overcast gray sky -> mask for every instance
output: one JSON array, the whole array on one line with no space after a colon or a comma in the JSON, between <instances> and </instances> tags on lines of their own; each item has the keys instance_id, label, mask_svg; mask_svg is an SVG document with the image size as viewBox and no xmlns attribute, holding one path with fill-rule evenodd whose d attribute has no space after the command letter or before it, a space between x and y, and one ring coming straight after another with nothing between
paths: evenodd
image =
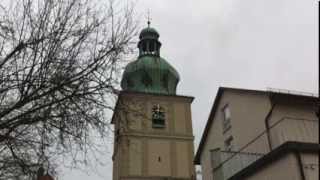
<instances>
[{"instance_id":1,"label":"overcast gray sky","mask_svg":"<svg viewBox=\"0 0 320 180\"><path fill-rule=\"evenodd\" d=\"M219 86L224 86L264 90L269 87L317 93L318 84L318 37L317 10L318 2L314 0L137 0L136 10L141 16L141 29L146 25L145 15L150 8L152 20L151 26L155 27L160 32L160 39L162 43L161 56L167 59L177 70L180 74L181 80L178 86L178 94L196 97L192 107L192 112L195 141L195 150L196 150L217 91ZM112 148L110 144L105 154L101 159L107 165L97 167L97 171L88 175L82 172L66 170L58 180L69 180L73 179L84 180L112 180Z\"/></svg>"}]
</instances>

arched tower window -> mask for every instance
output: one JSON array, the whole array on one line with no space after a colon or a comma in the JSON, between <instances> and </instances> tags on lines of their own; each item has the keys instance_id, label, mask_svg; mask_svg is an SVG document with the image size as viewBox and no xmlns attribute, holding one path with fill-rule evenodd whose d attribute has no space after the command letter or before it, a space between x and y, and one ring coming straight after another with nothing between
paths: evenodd
<instances>
[{"instance_id":1,"label":"arched tower window","mask_svg":"<svg viewBox=\"0 0 320 180\"><path fill-rule=\"evenodd\" d=\"M153 104L152 111L152 127L155 128L164 128L165 126L165 112L163 107L158 104L154 105Z\"/></svg>"},{"instance_id":2,"label":"arched tower window","mask_svg":"<svg viewBox=\"0 0 320 180\"><path fill-rule=\"evenodd\" d=\"M147 50L147 45L148 44L144 43L142 45L142 53L145 53Z\"/></svg>"}]
</instances>

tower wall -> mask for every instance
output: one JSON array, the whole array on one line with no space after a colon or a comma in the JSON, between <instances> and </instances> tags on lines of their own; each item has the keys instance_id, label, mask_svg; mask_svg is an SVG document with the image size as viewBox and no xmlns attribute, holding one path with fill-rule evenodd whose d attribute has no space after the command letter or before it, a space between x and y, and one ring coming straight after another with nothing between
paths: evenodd
<instances>
[{"instance_id":1,"label":"tower wall","mask_svg":"<svg viewBox=\"0 0 320 180\"><path fill-rule=\"evenodd\" d=\"M161 179L165 178L182 179L194 179L195 175L195 169L193 163L194 148L193 145L193 137L191 117L191 107L192 97L179 96L159 95L142 93L122 93L119 97L114 116L112 121L115 125L114 166L114 180L135 179ZM152 109L155 104L163 107L165 114L165 126L160 128L153 126L152 115Z\"/></svg>"}]
</instances>

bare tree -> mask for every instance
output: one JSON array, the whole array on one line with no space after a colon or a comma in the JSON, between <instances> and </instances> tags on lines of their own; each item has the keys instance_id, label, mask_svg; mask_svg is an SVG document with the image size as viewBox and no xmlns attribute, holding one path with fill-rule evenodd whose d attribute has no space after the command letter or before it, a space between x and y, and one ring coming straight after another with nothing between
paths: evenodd
<instances>
[{"instance_id":1,"label":"bare tree","mask_svg":"<svg viewBox=\"0 0 320 180\"><path fill-rule=\"evenodd\" d=\"M92 132L98 133L103 137L109 129L109 120L106 116L106 110L113 110L109 99L117 92L118 76L123 60L131 51L132 37L136 34L131 6L119 6L118 10L113 2L104 4L87 0L17 0L8 5L0 5L0 179L29 179L33 177L39 167L43 166L54 170L54 160L58 157L72 154L74 162L81 162L85 156L77 156L78 151L85 154L91 146L91 138Z\"/></svg>"}]
</instances>

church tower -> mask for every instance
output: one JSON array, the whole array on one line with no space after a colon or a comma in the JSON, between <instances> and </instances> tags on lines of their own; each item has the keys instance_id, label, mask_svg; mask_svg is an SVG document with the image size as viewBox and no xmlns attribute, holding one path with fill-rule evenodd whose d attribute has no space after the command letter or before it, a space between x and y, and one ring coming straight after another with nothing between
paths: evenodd
<instances>
[{"instance_id":1,"label":"church tower","mask_svg":"<svg viewBox=\"0 0 320 180\"><path fill-rule=\"evenodd\" d=\"M134 61L127 65L123 74L121 84L122 90L119 95L112 121L115 127L114 142L113 165L113 180L195 180L195 168L193 164L194 149L193 144L194 137L192 132L191 109L192 97L176 95L176 88L179 81L179 74L167 61L160 56L160 49L159 34L148 22L148 26L142 30L139 36L140 40L138 44L139 52L139 57Z\"/></svg>"}]
</instances>

